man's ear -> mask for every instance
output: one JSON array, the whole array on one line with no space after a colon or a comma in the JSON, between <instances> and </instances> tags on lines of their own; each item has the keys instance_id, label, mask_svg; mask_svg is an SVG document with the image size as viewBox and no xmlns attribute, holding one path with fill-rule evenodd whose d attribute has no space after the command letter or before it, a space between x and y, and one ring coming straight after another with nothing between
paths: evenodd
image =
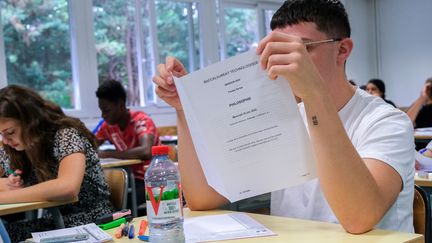
<instances>
[{"instance_id":1,"label":"man's ear","mask_svg":"<svg viewBox=\"0 0 432 243\"><path fill-rule=\"evenodd\" d=\"M337 60L338 64L343 65L344 65L350 54L353 48L353 42L351 38L345 38L340 41L339 46Z\"/></svg>"}]
</instances>

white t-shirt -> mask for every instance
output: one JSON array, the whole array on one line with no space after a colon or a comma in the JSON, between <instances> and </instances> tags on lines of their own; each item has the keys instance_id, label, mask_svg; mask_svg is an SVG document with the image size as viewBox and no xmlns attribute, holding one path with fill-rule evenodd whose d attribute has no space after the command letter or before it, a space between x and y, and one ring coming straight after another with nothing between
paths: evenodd
<instances>
[{"instance_id":1,"label":"white t-shirt","mask_svg":"<svg viewBox=\"0 0 432 243\"><path fill-rule=\"evenodd\" d=\"M413 232L413 220L412 216L414 188L414 153L415 149L412 124L406 114L386 103L380 98L370 95L358 88L350 100L338 113L349 137L361 158L371 158L383 161L395 169L401 177L403 182L403 188L395 202L375 228L399 231ZM338 223L338 221L323 195L317 178L304 184L271 193L271 214L274 215ZM299 105L303 118L306 124L306 117L303 103Z\"/></svg>"}]
</instances>

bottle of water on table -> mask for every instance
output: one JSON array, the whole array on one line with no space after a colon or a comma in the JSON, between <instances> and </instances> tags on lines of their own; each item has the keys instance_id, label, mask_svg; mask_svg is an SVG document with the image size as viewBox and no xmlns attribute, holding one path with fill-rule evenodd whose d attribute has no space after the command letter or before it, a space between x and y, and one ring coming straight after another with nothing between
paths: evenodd
<instances>
[{"instance_id":1,"label":"bottle of water on table","mask_svg":"<svg viewBox=\"0 0 432 243\"><path fill-rule=\"evenodd\" d=\"M146 171L145 177L147 216L149 227L149 241L152 242L180 243L185 242L185 238L183 228L183 204L182 200L180 175L177 166L168 158L169 146L152 146L152 152L153 158L149 167Z\"/></svg>"}]
</instances>

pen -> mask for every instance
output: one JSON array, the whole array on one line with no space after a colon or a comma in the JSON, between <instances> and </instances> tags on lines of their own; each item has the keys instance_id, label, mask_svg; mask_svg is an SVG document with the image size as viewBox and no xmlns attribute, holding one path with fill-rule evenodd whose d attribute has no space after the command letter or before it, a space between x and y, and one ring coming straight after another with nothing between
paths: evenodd
<instances>
[{"instance_id":1,"label":"pen","mask_svg":"<svg viewBox=\"0 0 432 243\"><path fill-rule=\"evenodd\" d=\"M140 235L138 236L139 240L148 242L149 240L149 236L144 235Z\"/></svg>"},{"instance_id":2,"label":"pen","mask_svg":"<svg viewBox=\"0 0 432 243\"><path fill-rule=\"evenodd\" d=\"M125 225L123 222L117 230L116 229L115 236L118 240L119 239L122 237L122 231L125 226Z\"/></svg>"},{"instance_id":3,"label":"pen","mask_svg":"<svg viewBox=\"0 0 432 243\"><path fill-rule=\"evenodd\" d=\"M61 243L66 242L83 241L89 239L89 235L88 234L78 233L79 234L67 235L54 237L44 238L43 238L39 241L42 243Z\"/></svg>"},{"instance_id":4,"label":"pen","mask_svg":"<svg viewBox=\"0 0 432 243\"><path fill-rule=\"evenodd\" d=\"M128 236L129 239L133 239L134 237L134 226L135 225L131 224L129 229Z\"/></svg>"},{"instance_id":5,"label":"pen","mask_svg":"<svg viewBox=\"0 0 432 243\"><path fill-rule=\"evenodd\" d=\"M99 238L90 231L85 227L83 227L84 232L85 231L91 236L98 242L99 242Z\"/></svg>"},{"instance_id":6,"label":"pen","mask_svg":"<svg viewBox=\"0 0 432 243\"><path fill-rule=\"evenodd\" d=\"M139 231L138 235L144 235L147 227L147 221L145 220L141 220L140 225Z\"/></svg>"},{"instance_id":7,"label":"pen","mask_svg":"<svg viewBox=\"0 0 432 243\"><path fill-rule=\"evenodd\" d=\"M125 226L122 231L122 235L125 236L129 235L128 234L129 228L129 222L126 222Z\"/></svg>"}]
</instances>

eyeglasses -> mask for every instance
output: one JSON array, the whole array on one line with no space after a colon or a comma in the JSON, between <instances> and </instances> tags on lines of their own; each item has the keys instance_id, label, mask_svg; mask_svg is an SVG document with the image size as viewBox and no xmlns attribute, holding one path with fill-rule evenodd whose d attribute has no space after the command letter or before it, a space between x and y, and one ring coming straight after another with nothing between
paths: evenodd
<instances>
[{"instance_id":1,"label":"eyeglasses","mask_svg":"<svg viewBox=\"0 0 432 243\"><path fill-rule=\"evenodd\" d=\"M309 51L310 47L315 46L321 44L335 42L340 41L343 39L341 38L331 38L333 39L329 39L314 41L309 41L304 43L305 46L308 51Z\"/></svg>"}]
</instances>

